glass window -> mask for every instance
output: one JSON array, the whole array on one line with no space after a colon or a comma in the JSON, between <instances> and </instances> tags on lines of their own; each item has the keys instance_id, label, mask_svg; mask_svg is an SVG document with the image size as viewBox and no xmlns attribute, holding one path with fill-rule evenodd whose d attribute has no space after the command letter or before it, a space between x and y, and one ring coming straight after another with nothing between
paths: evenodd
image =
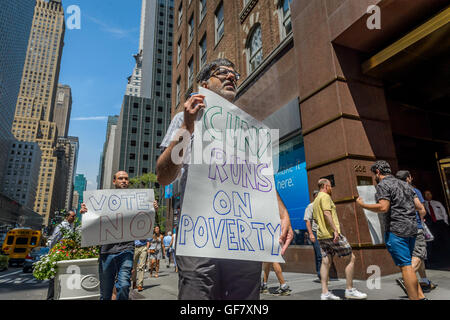
<instances>
[{"instance_id":1,"label":"glass window","mask_svg":"<svg viewBox=\"0 0 450 320\"><path fill-rule=\"evenodd\" d=\"M181 81L180 77L179 77L176 83L176 104L177 106L180 102L180 94L181 90L180 85L180 79Z\"/></svg>"},{"instance_id":2,"label":"glass window","mask_svg":"<svg viewBox=\"0 0 450 320\"><path fill-rule=\"evenodd\" d=\"M202 39L199 46L200 52L200 56L199 54L200 60L200 69L206 64L207 58L207 49L206 34Z\"/></svg>"},{"instance_id":3,"label":"glass window","mask_svg":"<svg viewBox=\"0 0 450 320\"><path fill-rule=\"evenodd\" d=\"M294 231L294 239L291 245L306 245L310 244L309 239L305 237L306 225L303 219L305 210L310 202L305 157L303 138L300 134L280 144L278 157L279 165L279 170L274 176L277 190L289 213L292 227Z\"/></svg>"},{"instance_id":4,"label":"glass window","mask_svg":"<svg viewBox=\"0 0 450 320\"><path fill-rule=\"evenodd\" d=\"M285 38L292 30L291 17L290 4L293 0L284 0L280 2L280 6L281 26L281 32L282 38Z\"/></svg>"},{"instance_id":5,"label":"glass window","mask_svg":"<svg viewBox=\"0 0 450 320\"><path fill-rule=\"evenodd\" d=\"M216 36L216 45L222 37L224 33L224 16L223 1L219 6L216 12L215 18Z\"/></svg>"},{"instance_id":6,"label":"glass window","mask_svg":"<svg viewBox=\"0 0 450 320\"><path fill-rule=\"evenodd\" d=\"M177 63L179 64L181 60L181 36L178 42L177 49Z\"/></svg>"},{"instance_id":7,"label":"glass window","mask_svg":"<svg viewBox=\"0 0 450 320\"><path fill-rule=\"evenodd\" d=\"M206 14L206 0L200 0L200 22L202 21Z\"/></svg>"},{"instance_id":8,"label":"glass window","mask_svg":"<svg viewBox=\"0 0 450 320\"><path fill-rule=\"evenodd\" d=\"M192 86L194 77L193 60L193 58L192 57L188 64L188 88L190 88Z\"/></svg>"},{"instance_id":9,"label":"glass window","mask_svg":"<svg viewBox=\"0 0 450 320\"><path fill-rule=\"evenodd\" d=\"M183 12L182 3L181 1L178 11L178 25L180 25L182 20Z\"/></svg>"},{"instance_id":10,"label":"glass window","mask_svg":"<svg viewBox=\"0 0 450 320\"><path fill-rule=\"evenodd\" d=\"M253 72L261 63L263 59L262 50L262 49L261 27L257 26L254 30L252 34L250 36L250 40L248 44L248 59L249 73Z\"/></svg>"},{"instance_id":11,"label":"glass window","mask_svg":"<svg viewBox=\"0 0 450 320\"><path fill-rule=\"evenodd\" d=\"M188 43L190 44L192 42L194 35L194 17L193 14L189 21L188 32L189 32L189 36Z\"/></svg>"}]
</instances>

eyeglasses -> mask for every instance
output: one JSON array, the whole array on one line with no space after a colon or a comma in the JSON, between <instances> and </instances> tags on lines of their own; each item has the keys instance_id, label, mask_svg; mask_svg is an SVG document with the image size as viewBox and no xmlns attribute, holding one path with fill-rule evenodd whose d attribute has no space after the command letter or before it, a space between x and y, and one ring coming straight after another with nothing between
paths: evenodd
<instances>
[{"instance_id":1,"label":"eyeglasses","mask_svg":"<svg viewBox=\"0 0 450 320\"><path fill-rule=\"evenodd\" d=\"M226 78L230 73L233 74L235 83L236 81L240 80L240 74L232 70L231 70L224 68L218 68L216 71L215 70L211 76L211 77L215 76L220 79L222 80Z\"/></svg>"}]
</instances>

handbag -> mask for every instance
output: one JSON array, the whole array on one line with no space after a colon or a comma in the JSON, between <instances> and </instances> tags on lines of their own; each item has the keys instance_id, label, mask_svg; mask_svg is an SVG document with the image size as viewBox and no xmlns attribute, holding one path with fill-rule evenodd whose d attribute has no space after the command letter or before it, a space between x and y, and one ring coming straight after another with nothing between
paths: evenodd
<instances>
[{"instance_id":1,"label":"handbag","mask_svg":"<svg viewBox=\"0 0 450 320\"><path fill-rule=\"evenodd\" d=\"M156 252L156 250L154 249L149 249L150 254L155 254Z\"/></svg>"},{"instance_id":2,"label":"handbag","mask_svg":"<svg viewBox=\"0 0 450 320\"><path fill-rule=\"evenodd\" d=\"M426 223L423 222L422 224L423 226L423 230L426 243L427 242L433 241L434 240L434 236L433 235L426 224Z\"/></svg>"}]
</instances>

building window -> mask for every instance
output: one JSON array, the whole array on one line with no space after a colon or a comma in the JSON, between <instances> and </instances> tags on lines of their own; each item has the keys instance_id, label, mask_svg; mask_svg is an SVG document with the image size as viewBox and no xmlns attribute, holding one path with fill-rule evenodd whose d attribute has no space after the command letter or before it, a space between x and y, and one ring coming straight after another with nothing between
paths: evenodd
<instances>
[{"instance_id":1,"label":"building window","mask_svg":"<svg viewBox=\"0 0 450 320\"><path fill-rule=\"evenodd\" d=\"M220 40L222 37L224 33L224 15L223 2L222 2L216 11L215 18L215 31L216 35L215 39L216 39L215 43L217 44Z\"/></svg>"},{"instance_id":2,"label":"building window","mask_svg":"<svg viewBox=\"0 0 450 320\"><path fill-rule=\"evenodd\" d=\"M193 58L191 58L188 64L188 88L189 88L193 85L194 73L193 62Z\"/></svg>"},{"instance_id":3,"label":"building window","mask_svg":"<svg viewBox=\"0 0 450 320\"><path fill-rule=\"evenodd\" d=\"M182 1L181 1L178 11L178 27L181 23L183 14Z\"/></svg>"},{"instance_id":4,"label":"building window","mask_svg":"<svg viewBox=\"0 0 450 320\"><path fill-rule=\"evenodd\" d=\"M193 39L194 35L194 16L192 15L189 21L188 31L189 35L188 42L188 46L189 46Z\"/></svg>"},{"instance_id":5,"label":"building window","mask_svg":"<svg viewBox=\"0 0 450 320\"><path fill-rule=\"evenodd\" d=\"M199 53L200 60L200 64L199 69L200 69L206 64L207 58L207 49L206 34L205 34L202 39L199 46L200 50L200 55Z\"/></svg>"},{"instance_id":6,"label":"building window","mask_svg":"<svg viewBox=\"0 0 450 320\"><path fill-rule=\"evenodd\" d=\"M134 153L132 153L129 155L129 159L131 160L135 160L136 156Z\"/></svg>"},{"instance_id":7,"label":"building window","mask_svg":"<svg viewBox=\"0 0 450 320\"><path fill-rule=\"evenodd\" d=\"M179 64L181 60L181 40L182 42L181 36L178 42L177 49L177 64Z\"/></svg>"},{"instance_id":8,"label":"building window","mask_svg":"<svg viewBox=\"0 0 450 320\"><path fill-rule=\"evenodd\" d=\"M281 38L284 39L292 30L291 17L290 4L293 0L283 0L279 2L279 14L280 20Z\"/></svg>"},{"instance_id":9,"label":"building window","mask_svg":"<svg viewBox=\"0 0 450 320\"><path fill-rule=\"evenodd\" d=\"M253 31L250 35L249 42L248 40L247 57L249 74L255 70L261 63L263 59L262 50L261 25L258 25Z\"/></svg>"},{"instance_id":10,"label":"building window","mask_svg":"<svg viewBox=\"0 0 450 320\"><path fill-rule=\"evenodd\" d=\"M178 106L180 102L180 94L181 90L180 83L181 80L180 77L179 77L176 83L176 106Z\"/></svg>"},{"instance_id":11,"label":"building window","mask_svg":"<svg viewBox=\"0 0 450 320\"><path fill-rule=\"evenodd\" d=\"M206 7L207 9L206 4L206 0L200 0L200 20L199 25L203 20L203 19L206 15L206 10L207 12Z\"/></svg>"}]
</instances>

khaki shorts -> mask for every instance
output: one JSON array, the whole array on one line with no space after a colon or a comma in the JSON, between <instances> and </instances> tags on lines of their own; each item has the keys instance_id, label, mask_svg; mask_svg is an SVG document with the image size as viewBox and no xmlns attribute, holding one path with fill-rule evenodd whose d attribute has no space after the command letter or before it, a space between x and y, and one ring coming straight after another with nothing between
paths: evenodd
<instances>
[{"instance_id":1,"label":"khaki shorts","mask_svg":"<svg viewBox=\"0 0 450 320\"><path fill-rule=\"evenodd\" d=\"M419 258L423 260L427 259L427 248L424 234L423 229L418 229L418 235L417 233L414 249L412 255L414 257L415 257Z\"/></svg>"},{"instance_id":2,"label":"khaki shorts","mask_svg":"<svg viewBox=\"0 0 450 320\"><path fill-rule=\"evenodd\" d=\"M347 256L351 254L352 253L352 249L345 236L341 235L340 235L337 243L333 243L333 238L329 239L327 239L319 240L319 243L322 257L326 257L328 255L334 256L335 254L339 257Z\"/></svg>"}]
</instances>

